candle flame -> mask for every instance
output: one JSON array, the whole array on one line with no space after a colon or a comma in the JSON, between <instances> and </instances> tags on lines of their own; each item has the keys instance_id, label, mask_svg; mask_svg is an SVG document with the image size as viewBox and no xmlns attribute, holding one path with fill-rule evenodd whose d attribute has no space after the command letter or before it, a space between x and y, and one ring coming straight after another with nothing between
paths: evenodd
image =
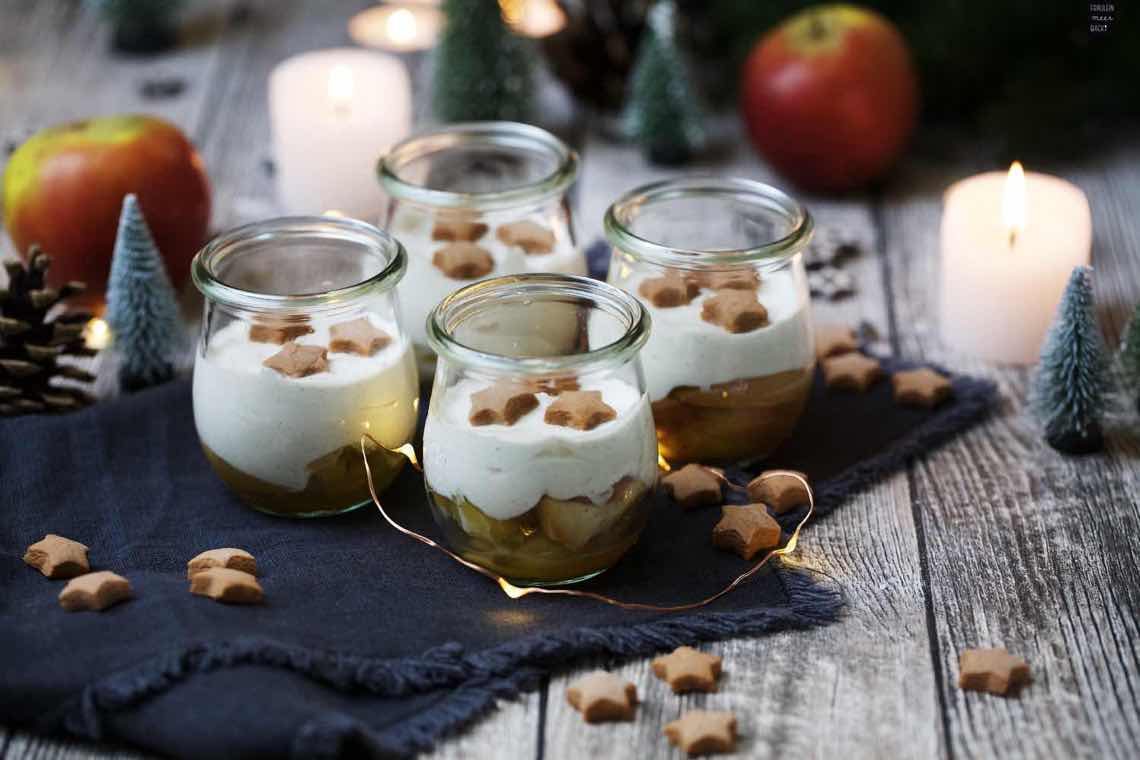
<instances>
[{"instance_id":1,"label":"candle flame","mask_svg":"<svg viewBox=\"0 0 1140 760\"><path fill-rule=\"evenodd\" d=\"M336 64L330 69L328 81L328 97L335 111L347 111L354 93L354 79L352 70L345 64Z\"/></svg>"},{"instance_id":2,"label":"candle flame","mask_svg":"<svg viewBox=\"0 0 1140 760\"><path fill-rule=\"evenodd\" d=\"M101 318L95 317L88 321L83 331L84 343L86 348L94 350L101 350L109 346L111 335L108 324Z\"/></svg>"},{"instance_id":3,"label":"candle flame","mask_svg":"<svg viewBox=\"0 0 1140 760\"><path fill-rule=\"evenodd\" d=\"M415 14L407 8L396 8L387 18L385 26L386 34L391 41L398 44L407 44L415 38L417 33L417 20Z\"/></svg>"},{"instance_id":4,"label":"candle flame","mask_svg":"<svg viewBox=\"0 0 1140 760\"><path fill-rule=\"evenodd\" d=\"M1009 234L1010 246L1014 245L1018 236L1023 232L1026 222L1026 184L1024 172L1022 165L1019 161L1014 161L1010 167L1004 187L1002 207L1002 217L1004 225Z\"/></svg>"}]
</instances>

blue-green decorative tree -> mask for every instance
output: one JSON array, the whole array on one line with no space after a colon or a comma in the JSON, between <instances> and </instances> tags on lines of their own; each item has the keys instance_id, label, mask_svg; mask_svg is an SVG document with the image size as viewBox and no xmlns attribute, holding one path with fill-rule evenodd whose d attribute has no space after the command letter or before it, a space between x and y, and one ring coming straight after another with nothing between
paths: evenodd
<instances>
[{"instance_id":1,"label":"blue-green decorative tree","mask_svg":"<svg viewBox=\"0 0 1140 760\"><path fill-rule=\"evenodd\" d=\"M527 121L533 114L535 54L530 45L511 31L503 20L498 2L494 0L444 0L446 23L434 52L432 107L434 118L441 122L492 120Z\"/></svg>"},{"instance_id":2,"label":"blue-green decorative tree","mask_svg":"<svg viewBox=\"0 0 1140 760\"><path fill-rule=\"evenodd\" d=\"M1031 398L1032 406L1044 428L1046 441L1057 450L1067 453L1078 454L1099 450L1103 445L1101 424L1108 381L1108 356L1095 319L1090 267L1081 266L1074 269L1059 306L1055 320L1046 339L1033 385Z\"/></svg>"},{"instance_id":3,"label":"blue-green decorative tree","mask_svg":"<svg viewBox=\"0 0 1140 760\"><path fill-rule=\"evenodd\" d=\"M119 374L120 387L127 392L168 381L174 376L174 361L184 337L175 294L135 196L130 193L124 199L112 261L107 294L106 319L113 335L115 349L120 361Z\"/></svg>"},{"instance_id":4,"label":"blue-green decorative tree","mask_svg":"<svg viewBox=\"0 0 1140 760\"><path fill-rule=\"evenodd\" d=\"M1119 357L1124 373L1124 380L1127 391L1131 396L1136 405L1138 411L1140 411L1140 304L1137 305L1125 331L1120 348Z\"/></svg>"},{"instance_id":5,"label":"blue-green decorative tree","mask_svg":"<svg viewBox=\"0 0 1140 760\"><path fill-rule=\"evenodd\" d=\"M639 45L632 76L630 96L623 117L625 131L639 142L650 161L660 164L671 165L684 163L703 147L705 135L701 110L691 85L687 69L676 39L676 8L673 0L659 0L649 12L648 22Z\"/></svg>"}]
</instances>

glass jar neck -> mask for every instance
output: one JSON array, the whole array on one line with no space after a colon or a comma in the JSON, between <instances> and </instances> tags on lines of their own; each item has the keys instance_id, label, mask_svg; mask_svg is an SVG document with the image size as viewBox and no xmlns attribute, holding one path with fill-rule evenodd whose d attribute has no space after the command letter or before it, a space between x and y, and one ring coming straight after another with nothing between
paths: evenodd
<instances>
[{"instance_id":1,"label":"glass jar neck","mask_svg":"<svg viewBox=\"0 0 1140 760\"><path fill-rule=\"evenodd\" d=\"M536 126L512 122L473 122L449 125L445 128L416 134L397 144L379 161L378 172L385 191L395 199L432 207L490 211L540 204L563 194L576 178L578 170L578 155L554 135Z\"/></svg>"},{"instance_id":2,"label":"glass jar neck","mask_svg":"<svg viewBox=\"0 0 1140 760\"><path fill-rule=\"evenodd\" d=\"M427 341L439 356L467 367L506 374L543 375L575 372L579 373L624 365L634 358L648 339L650 328L650 316L642 304L628 293L603 282L580 276L552 274L520 274L489 279L464 287L445 298L428 316ZM499 309L515 307L540 310L543 304L562 304L578 306L590 313L604 313L613 324L612 339L601 345L563 355L517 356L483 350L456 336L462 327ZM532 326L539 324L538 318L526 322ZM589 330L592 322L588 317L585 322Z\"/></svg>"},{"instance_id":3,"label":"glass jar neck","mask_svg":"<svg viewBox=\"0 0 1140 760\"><path fill-rule=\"evenodd\" d=\"M272 313L337 311L361 298L390 290L400 281L406 268L406 254L401 244L392 236L365 222L344 218L313 216L277 218L236 228L213 239L195 257L192 264L192 278L196 286L211 302L236 312Z\"/></svg>"},{"instance_id":4,"label":"glass jar neck","mask_svg":"<svg viewBox=\"0 0 1140 760\"><path fill-rule=\"evenodd\" d=\"M641 260L662 266L686 269L742 266L774 262L791 257L805 248L814 232L814 222L809 212L793 198L775 187L748 179L694 175L645 185L628 192L611 205L605 214L604 225L607 240L620 251ZM665 235L644 230L643 219L655 214L666 220L682 217L687 205L691 209L705 203L707 208L731 208L737 217L762 222L751 227L763 227L771 231L762 234L753 229L739 240L731 239L705 241L708 228L717 225L718 220L698 215L698 235L685 236L680 240L667 240Z\"/></svg>"}]
</instances>

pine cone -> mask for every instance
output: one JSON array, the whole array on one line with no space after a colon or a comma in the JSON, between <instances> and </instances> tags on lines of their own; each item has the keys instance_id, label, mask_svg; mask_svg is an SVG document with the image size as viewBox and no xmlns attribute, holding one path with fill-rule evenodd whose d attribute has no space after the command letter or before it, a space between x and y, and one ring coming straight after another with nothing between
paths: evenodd
<instances>
[{"instance_id":1,"label":"pine cone","mask_svg":"<svg viewBox=\"0 0 1140 760\"><path fill-rule=\"evenodd\" d=\"M4 261L8 277L8 288L0 291L0 416L69 411L91 404L94 398L80 388L52 385L53 378L64 378L82 383L91 383L95 376L73 365L62 364L57 361L60 356L92 356L97 352L86 347L82 332L92 315L85 312L66 312L47 319L48 313L58 304L85 289L84 283L71 282L58 289L48 287L45 282L45 274L50 265L50 258L33 245L25 264L19 261Z\"/></svg>"}]
</instances>

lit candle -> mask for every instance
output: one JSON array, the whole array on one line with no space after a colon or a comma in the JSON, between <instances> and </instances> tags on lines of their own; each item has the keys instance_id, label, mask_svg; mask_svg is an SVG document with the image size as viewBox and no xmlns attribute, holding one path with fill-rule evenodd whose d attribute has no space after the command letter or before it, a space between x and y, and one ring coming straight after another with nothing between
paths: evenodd
<instances>
[{"instance_id":1,"label":"lit candle","mask_svg":"<svg viewBox=\"0 0 1140 760\"><path fill-rule=\"evenodd\" d=\"M275 68L269 78L269 102L279 199L289 214L319 214L331 209L374 223L382 210L383 197L375 173L376 160L395 142L411 131L411 88L405 68L398 60L375 52L353 49L333 49L302 54L284 61Z\"/></svg>"},{"instance_id":2,"label":"lit candle","mask_svg":"<svg viewBox=\"0 0 1140 760\"><path fill-rule=\"evenodd\" d=\"M499 0L502 13L509 26L517 33L527 37L538 38L547 37L557 33L565 27L567 22L566 16L554 0Z\"/></svg>"},{"instance_id":3,"label":"lit candle","mask_svg":"<svg viewBox=\"0 0 1140 760\"><path fill-rule=\"evenodd\" d=\"M1024 171L1016 161L1007 173L991 172L964 179L951 186L945 193L941 231L941 262L940 325L943 341L956 350L998 362L1026 364L1036 362L1045 335L1073 267L1089 263L1091 247L1091 216L1087 198L1079 188L1057 177Z\"/></svg>"},{"instance_id":4,"label":"lit candle","mask_svg":"<svg viewBox=\"0 0 1140 760\"><path fill-rule=\"evenodd\" d=\"M439 9L425 2L405 2L389 3L373 7L356 14L349 22L349 35L353 41L363 46L398 53L426 50L435 44L444 21L444 15Z\"/></svg>"}]
</instances>

